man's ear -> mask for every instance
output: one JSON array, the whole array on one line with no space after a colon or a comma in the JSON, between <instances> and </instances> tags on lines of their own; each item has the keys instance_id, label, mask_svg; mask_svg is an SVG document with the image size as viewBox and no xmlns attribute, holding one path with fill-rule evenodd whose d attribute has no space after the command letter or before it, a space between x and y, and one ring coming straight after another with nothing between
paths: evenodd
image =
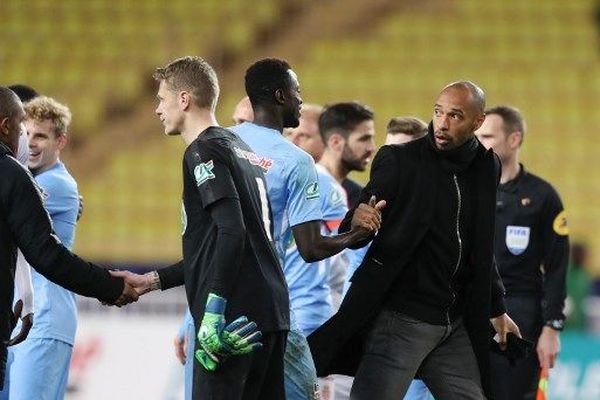
<instances>
[{"instance_id":1,"label":"man's ear","mask_svg":"<svg viewBox=\"0 0 600 400\"><path fill-rule=\"evenodd\" d=\"M68 142L68 139L66 135L64 134L59 134L61 135L57 136L57 148L62 151Z\"/></svg>"},{"instance_id":2,"label":"man's ear","mask_svg":"<svg viewBox=\"0 0 600 400\"><path fill-rule=\"evenodd\" d=\"M0 134L5 135L7 135L9 131L9 126L10 122L8 117L5 117L0 120Z\"/></svg>"},{"instance_id":3,"label":"man's ear","mask_svg":"<svg viewBox=\"0 0 600 400\"><path fill-rule=\"evenodd\" d=\"M339 133L337 132L333 132L329 137L327 141L327 147L328 147L337 152L339 152L343 151L346 139Z\"/></svg>"},{"instance_id":4,"label":"man's ear","mask_svg":"<svg viewBox=\"0 0 600 400\"><path fill-rule=\"evenodd\" d=\"M283 89L280 88L276 90L275 91L274 93L275 101L281 105L285 104L286 98L285 94Z\"/></svg>"},{"instance_id":5,"label":"man's ear","mask_svg":"<svg viewBox=\"0 0 600 400\"><path fill-rule=\"evenodd\" d=\"M474 121L474 125L473 132L474 132L480 128L485 120L486 116L485 113L482 113L476 117Z\"/></svg>"},{"instance_id":6,"label":"man's ear","mask_svg":"<svg viewBox=\"0 0 600 400\"><path fill-rule=\"evenodd\" d=\"M188 109L191 105L192 101L192 97L190 93L186 91L180 91L178 95L178 100L181 107L184 111Z\"/></svg>"},{"instance_id":7,"label":"man's ear","mask_svg":"<svg viewBox=\"0 0 600 400\"><path fill-rule=\"evenodd\" d=\"M518 131L514 131L509 134L508 138L508 142L511 149L515 149L520 147L522 143L523 139L523 135L522 132Z\"/></svg>"}]
</instances>

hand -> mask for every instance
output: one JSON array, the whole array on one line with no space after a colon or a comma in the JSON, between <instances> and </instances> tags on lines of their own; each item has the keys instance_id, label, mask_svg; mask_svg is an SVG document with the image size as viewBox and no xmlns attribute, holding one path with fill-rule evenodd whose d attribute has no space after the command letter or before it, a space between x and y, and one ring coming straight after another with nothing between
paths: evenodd
<instances>
[{"instance_id":1,"label":"hand","mask_svg":"<svg viewBox=\"0 0 600 400\"><path fill-rule=\"evenodd\" d=\"M235 320L224 329L221 336L222 345L228 355L242 355L247 354L263 346L259 341L262 337L262 333L257 328L257 324L254 322L249 322L247 317L243 316Z\"/></svg>"},{"instance_id":2,"label":"hand","mask_svg":"<svg viewBox=\"0 0 600 400\"><path fill-rule=\"evenodd\" d=\"M175 336L173 344L174 344L175 355L182 365L185 365L186 361L187 348L188 344L188 340L187 335L180 336L179 334Z\"/></svg>"},{"instance_id":3,"label":"hand","mask_svg":"<svg viewBox=\"0 0 600 400\"><path fill-rule=\"evenodd\" d=\"M490 321L494 329L497 333L495 339L497 340L502 351L506 350L507 344L507 335L510 331L520 338L522 338L518 326L514 322L506 313L505 313L495 318L491 318Z\"/></svg>"},{"instance_id":4,"label":"hand","mask_svg":"<svg viewBox=\"0 0 600 400\"><path fill-rule=\"evenodd\" d=\"M21 316L23 305L22 300L18 300L15 304L13 314L13 319L14 318L12 322L14 327L20 317L22 322L20 332L14 337L9 340L6 344L8 346L12 346L20 343L24 341L27 337L33 325L33 313L28 314L22 317Z\"/></svg>"},{"instance_id":5,"label":"hand","mask_svg":"<svg viewBox=\"0 0 600 400\"><path fill-rule=\"evenodd\" d=\"M112 304L119 307L138 301L139 295L135 289L129 284L125 280L123 291L119 298Z\"/></svg>"},{"instance_id":6,"label":"hand","mask_svg":"<svg viewBox=\"0 0 600 400\"><path fill-rule=\"evenodd\" d=\"M153 290L152 285L152 280L150 274L136 274L129 271L115 270L108 271L112 276L117 277L123 278L126 283L133 287L139 296L143 295Z\"/></svg>"},{"instance_id":7,"label":"hand","mask_svg":"<svg viewBox=\"0 0 600 400\"><path fill-rule=\"evenodd\" d=\"M220 363L220 358L225 355L222 350L220 335L225 325L225 319L224 315L226 304L226 299L212 293L209 293L205 309L205 313L202 320L197 336L201 349L196 350L195 356L202 366L209 371L215 371Z\"/></svg>"},{"instance_id":8,"label":"hand","mask_svg":"<svg viewBox=\"0 0 600 400\"><path fill-rule=\"evenodd\" d=\"M254 322L249 322L245 316L240 317L225 327L225 320L224 313L226 305L225 299L210 292L206 305L205 312L197 337L201 348L196 351L195 356L202 366L209 371L215 371L220 363L230 356L246 354L262 346L259 341L262 335Z\"/></svg>"},{"instance_id":9,"label":"hand","mask_svg":"<svg viewBox=\"0 0 600 400\"><path fill-rule=\"evenodd\" d=\"M545 326L542 330L540 337L538 338L538 342L536 350L541 368L549 369L554 367L557 358L560 351L560 340L559 336L560 332L550 327Z\"/></svg>"},{"instance_id":10,"label":"hand","mask_svg":"<svg viewBox=\"0 0 600 400\"><path fill-rule=\"evenodd\" d=\"M362 203L355 209L351 223L353 231L355 228L368 231L370 233L377 231L380 228L382 220L381 215L381 211L387 205L385 200L376 201L376 197L372 195L368 203L369 204Z\"/></svg>"}]
</instances>

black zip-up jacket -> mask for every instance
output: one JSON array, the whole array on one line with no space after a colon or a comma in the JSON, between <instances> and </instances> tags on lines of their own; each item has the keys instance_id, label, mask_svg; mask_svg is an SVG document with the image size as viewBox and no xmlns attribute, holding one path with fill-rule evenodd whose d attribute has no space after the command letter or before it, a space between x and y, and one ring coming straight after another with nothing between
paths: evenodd
<instances>
[{"instance_id":1,"label":"black zip-up jacket","mask_svg":"<svg viewBox=\"0 0 600 400\"><path fill-rule=\"evenodd\" d=\"M465 261L470 253L472 225L474 221L472 207L473 202L464 174L460 172L451 172L444 169L440 162L436 162L436 180L437 192L433 222L430 226L429 230L404 269L404 273L395 281L385 302L384 307L434 325L447 325L456 320L462 313L464 290L469 276Z\"/></svg>"},{"instance_id":2,"label":"black zip-up jacket","mask_svg":"<svg viewBox=\"0 0 600 400\"><path fill-rule=\"evenodd\" d=\"M563 312L566 293L566 277L569 253L569 244L568 229L564 209L558 193L549 183L533 174L527 172L522 165L519 174L512 180L498 187L496 214L496 230L495 255L499 271L506 289L507 296L532 296L541 299L544 323L553 326L552 321L562 321L565 317Z\"/></svg>"},{"instance_id":3,"label":"black zip-up jacket","mask_svg":"<svg viewBox=\"0 0 600 400\"><path fill-rule=\"evenodd\" d=\"M17 253L17 248L21 249L27 261L40 273L48 279L80 295L97 298L102 301L112 303L121 295L124 285L122 278L113 278L107 270L82 260L64 247L53 232L50 218L43 206L41 194L33 179L26 169L19 164L8 147L0 142L0 378L3 374L6 356L5 344L12 330L12 306L14 291L14 277ZM0 379L1 387L4 380Z\"/></svg>"}]
</instances>

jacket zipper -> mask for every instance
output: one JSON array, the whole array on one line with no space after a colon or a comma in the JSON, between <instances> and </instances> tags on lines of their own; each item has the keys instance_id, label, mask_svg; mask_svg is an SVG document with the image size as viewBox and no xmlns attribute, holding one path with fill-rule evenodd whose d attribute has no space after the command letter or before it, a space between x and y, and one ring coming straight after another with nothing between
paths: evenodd
<instances>
[{"instance_id":1,"label":"jacket zipper","mask_svg":"<svg viewBox=\"0 0 600 400\"><path fill-rule=\"evenodd\" d=\"M457 239L458 247L458 256L456 265L450 279L449 286L450 292L452 296L452 300L447 310L447 322L449 326L451 322L449 313L451 308L456 300L456 294L453 289L452 283L453 279L459 268L462 258L462 240L460 232L460 218L462 203L462 198L460 188L458 182L457 175L453 173L453 179L456 190L457 198L456 228Z\"/></svg>"}]
</instances>

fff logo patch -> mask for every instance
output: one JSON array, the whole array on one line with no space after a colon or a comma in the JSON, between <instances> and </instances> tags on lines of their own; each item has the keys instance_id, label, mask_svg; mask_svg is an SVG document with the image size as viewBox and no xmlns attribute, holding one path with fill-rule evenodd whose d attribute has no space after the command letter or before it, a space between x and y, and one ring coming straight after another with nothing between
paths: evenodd
<instances>
[{"instance_id":1,"label":"fff logo patch","mask_svg":"<svg viewBox=\"0 0 600 400\"><path fill-rule=\"evenodd\" d=\"M527 248L529 243L530 235L530 227L516 226L509 225L506 229L506 243L507 247L511 254L515 255L519 255L523 253Z\"/></svg>"}]
</instances>

